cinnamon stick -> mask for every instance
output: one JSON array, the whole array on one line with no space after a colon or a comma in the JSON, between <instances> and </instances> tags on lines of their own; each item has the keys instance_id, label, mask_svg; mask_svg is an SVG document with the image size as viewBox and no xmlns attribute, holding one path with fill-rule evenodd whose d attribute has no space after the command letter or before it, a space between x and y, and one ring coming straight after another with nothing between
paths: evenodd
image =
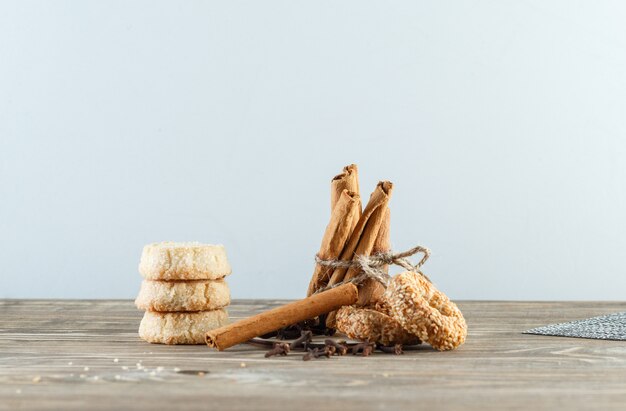
<instances>
[{"instance_id":1,"label":"cinnamon stick","mask_svg":"<svg viewBox=\"0 0 626 411\"><path fill-rule=\"evenodd\" d=\"M361 215L361 201L359 193L358 169L355 163L344 167L343 171L331 180L331 219L325 231L320 248L317 255L324 259L335 259L339 257ZM326 286L332 272L331 268L317 265L316 266L307 290L307 297ZM346 198L348 195L352 199Z\"/></svg>"},{"instance_id":2,"label":"cinnamon stick","mask_svg":"<svg viewBox=\"0 0 626 411\"><path fill-rule=\"evenodd\" d=\"M317 254L321 259L334 259L339 257L359 218L359 214L361 206L361 200L358 194L351 192L347 190L343 190L330 217L330 221L326 227L320 248ZM326 285L330 276L330 268L316 264L309 285L307 296L311 295Z\"/></svg>"},{"instance_id":3,"label":"cinnamon stick","mask_svg":"<svg viewBox=\"0 0 626 411\"><path fill-rule=\"evenodd\" d=\"M358 195L360 194L358 176L358 169L356 164L352 164L344 167L342 172L334 177L331 181L331 213L342 194L345 189ZM359 216L360 214L361 204L359 198Z\"/></svg>"},{"instance_id":4,"label":"cinnamon stick","mask_svg":"<svg viewBox=\"0 0 626 411\"><path fill-rule=\"evenodd\" d=\"M376 303L381 298L385 288L378 282L372 279L367 279L359 288L359 299L356 305L368 305ZM388 207L386 207L382 223L372 249L371 254L376 254L382 252L386 252L390 250L390 211ZM388 273L389 267L386 265L380 268L384 272Z\"/></svg>"},{"instance_id":5,"label":"cinnamon stick","mask_svg":"<svg viewBox=\"0 0 626 411\"><path fill-rule=\"evenodd\" d=\"M356 193L344 189L337 200L332 212L329 224L326 228L318 254L321 259L335 259L339 257L354 228L358 221L360 213L360 196ZM307 297L326 285L331 273L332 269L316 264L316 266L307 291Z\"/></svg>"},{"instance_id":6,"label":"cinnamon stick","mask_svg":"<svg viewBox=\"0 0 626 411\"><path fill-rule=\"evenodd\" d=\"M358 299L357 288L354 284L348 283L311 296L236 322L232 324L206 332L206 341L208 346L221 351L237 344L242 343L260 335L266 334L287 326L336 310L345 305L354 304Z\"/></svg>"}]
</instances>

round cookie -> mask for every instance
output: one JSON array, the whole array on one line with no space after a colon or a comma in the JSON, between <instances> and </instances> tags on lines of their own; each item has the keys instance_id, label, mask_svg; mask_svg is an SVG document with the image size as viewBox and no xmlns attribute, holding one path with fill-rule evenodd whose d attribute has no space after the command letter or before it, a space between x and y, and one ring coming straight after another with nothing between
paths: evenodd
<instances>
[{"instance_id":1,"label":"round cookie","mask_svg":"<svg viewBox=\"0 0 626 411\"><path fill-rule=\"evenodd\" d=\"M391 314L402 326L406 330L418 336L421 340L426 342L438 350L448 350L453 349L464 343L467 333L467 327L464 317L456 305L423 276L410 271L406 271L392 278L383 297Z\"/></svg>"},{"instance_id":2,"label":"round cookie","mask_svg":"<svg viewBox=\"0 0 626 411\"><path fill-rule=\"evenodd\" d=\"M231 268L227 258L225 249L223 245L210 245L193 242L180 243L172 242L163 242L146 245L143 250L139 266L139 271L143 277L149 280L212 280L221 278L231 273Z\"/></svg>"},{"instance_id":3,"label":"round cookie","mask_svg":"<svg viewBox=\"0 0 626 411\"><path fill-rule=\"evenodd\" d=\"M419 344L422 341L416 336L403 329L399 323L391 317L381 312L372 309L364 308L358 308L354 306L345 306L338 310L336 317L336 328L351 338L361 340L379 343L385 345L392 345L396 344L411 345Z\"/></svg>"},{"instance_id":4,"label":"round cookie","mask_svg":"<svg viewBox=\"0 0 626 411\"><path fill-rule=\"evenodd\" d=\"M230 294L229 287L223 279L218 280L163 281L157 280L143 280L139 293L135 301L136 307L143 310L163 312L190 311L206 311L226 307L230 302Z\"/></svg>"},{"instance_id":5,"label":"round cookie","mask_svg":"<svg viewBox=\"0 0 626 411\"><path fill-rule=\"evenodd\" d=\"M212 329L218 328L228 323L228 314L226 310L222 309L189 313L162 313L146 311L139 327L139 336L144 340L151 343L174 344L205 344L205 336L206 332Z\"/></svg>"}]
</instances>

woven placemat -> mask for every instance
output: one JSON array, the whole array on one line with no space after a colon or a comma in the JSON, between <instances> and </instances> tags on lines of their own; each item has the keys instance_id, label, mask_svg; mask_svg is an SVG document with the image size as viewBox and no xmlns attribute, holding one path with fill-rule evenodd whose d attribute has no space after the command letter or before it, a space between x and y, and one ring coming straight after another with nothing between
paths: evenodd
<instances>
[{"instance_id":1,"label":"woven placemat","mask_svg":"<svg viewBox=\"0 0 626 411\"><path fill-rule=\"evenodd\" d=\"M532 334L583 338L596 339L626 341L626 312L617 313L580 320L570 322L555 324L528 330L523 332L525 334Z\"/></svg>"}]
</instances>

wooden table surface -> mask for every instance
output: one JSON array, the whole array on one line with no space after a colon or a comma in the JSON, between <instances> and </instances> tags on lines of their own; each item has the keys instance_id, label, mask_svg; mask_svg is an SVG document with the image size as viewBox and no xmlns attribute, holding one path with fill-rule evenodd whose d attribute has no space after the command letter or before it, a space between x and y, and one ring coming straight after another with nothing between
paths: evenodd
<instances>
[{"instance_id":1,"label":"wooden table surface","mask_svg":"<svg viewBox=\"0 0 626 411\"><path fill-rule=\"evenodd\" d=\"M204 346L169 346L148 344L138 339L137 330L141 315L130 301L0 300L0 410L52 409L56 410L93 409L143 410L186 409L301 411L305 409L340 410L465 409L478 410L501 409L626 409L626 345L622 342L525 335L521 331L537 326L626 310L625 302L459 302L470 327L466 344L454 352L436 352L426 346L401 356L379 353L371 357L346 356L303 362L300 355L265 359L261 349L247 345L238 346L225 352L213 351ZM231 317L236 319L273 307L280 301L236 301L230 308Z\"/></svg>"}]
</instances>

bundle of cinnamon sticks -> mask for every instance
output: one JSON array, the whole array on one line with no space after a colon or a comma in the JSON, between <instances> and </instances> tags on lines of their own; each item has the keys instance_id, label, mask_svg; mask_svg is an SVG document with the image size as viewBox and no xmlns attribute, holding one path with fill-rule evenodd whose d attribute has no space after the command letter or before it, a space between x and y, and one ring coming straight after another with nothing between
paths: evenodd
<instances>
[{"instance_id":1,"label":"bundle of cinnamon sticks","mask_svg":"<svg viewBox=\"0 0 626 411\"><path fill-rule=\"evenodd\" d=\"M353 164L345 167L342 173L334 177L331 182L331 218L324 234L318 257L324 260L334 260L351 261L355 256L360 255L368 256L372 254L389 250L390 213L388 205L394 185L388 181L379 182L372 194L365 208L361 211L357 166ZM310 296L318 291L352 279L359 274L359 269L355 267L346 268L342 267L334 268L325 267L318 264L311 279L307 294ZM374 303L380 298L384 289L378 282L372 279L366 279L359 289L358 305L366 305ZM334 329L335 319L334 311L326 317L326 326Z\"/></svg>"},{"instance_id":2,"label":"bundle of cinnamon sticks","mask_svg":"<svg viewBox=\"0 0 626 411\"><path fill-rule=\"evenodd\" d=\"M309 284L306 298L211 331L207 332L206 339L208 345L221 350L290 325L321 316L328 328L335 328L335 311L345 305L357 304L362 306L375 304L381 296L384 290L381 284L372 279L366 279L357 287L348 281L360 274L360 269L356 267L342 267L332 268L317 264ZM343 172L331 179L331 214L330 221L324 233L318 256L321 260L335 260L350 261L357 256L368 256L372 254L390 250L389 237L390 214L388 205L394 185L388 181L382 181L378 183L363 210L359 191L358 170L355 164L344 167Z\"/></svg>"}]
</instances>

